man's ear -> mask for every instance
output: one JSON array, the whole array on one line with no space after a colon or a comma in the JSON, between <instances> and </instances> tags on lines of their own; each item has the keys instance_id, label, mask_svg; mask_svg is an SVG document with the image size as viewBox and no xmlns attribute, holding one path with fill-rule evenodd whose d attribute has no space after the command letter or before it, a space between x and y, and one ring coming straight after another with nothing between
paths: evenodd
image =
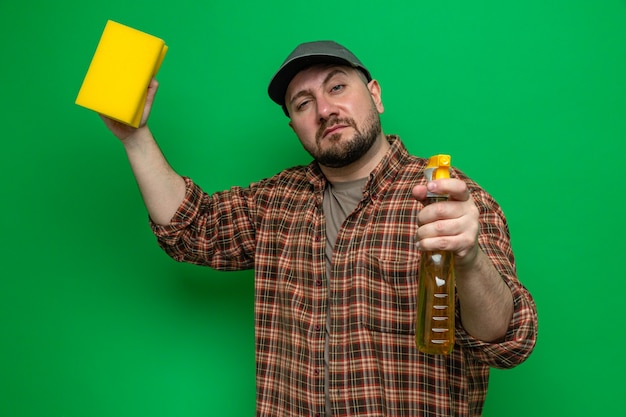
<instances>
[{"instance_id":1,"label":"man's ear","mask_svg":"<svg viewBox=\"0 0 626 417\"><path fill-rule=\"evenodd\" d=\"M295 130L293 126L293 121L292 123L291 118L288 124L293 131L295 132Z\"/></svg>"},{"instance_id":2,"label":"man's ear","mask_svg":"<svg viewBox=\"0 0 626 417\"><path fill-rule=\"evenodd\" d=\"M373 101L380 115L384 112L384 106L382 102L382 93L381 88L377 80L371 80L367 85L368 88Z\"/></svg>"}]
</instances>

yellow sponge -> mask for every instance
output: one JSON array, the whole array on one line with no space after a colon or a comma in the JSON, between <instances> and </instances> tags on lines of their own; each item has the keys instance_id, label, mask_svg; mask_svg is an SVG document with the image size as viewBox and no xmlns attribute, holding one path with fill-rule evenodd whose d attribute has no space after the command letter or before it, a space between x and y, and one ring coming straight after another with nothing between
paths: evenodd
<instances>
[{"instance_id":1,"label":"yellow sponge","mask_svg":"<svg viewBox=\"0 0 626 417\"><path fill-rule=\"evenodd\" d=\"M109 20L106 25L76 100L76 104L97 112L133 127L138 127L140 123L146 98L148 85L157 72L167 51L167 47L163 40L135 29Z\"/></svg>"}]
</instances>

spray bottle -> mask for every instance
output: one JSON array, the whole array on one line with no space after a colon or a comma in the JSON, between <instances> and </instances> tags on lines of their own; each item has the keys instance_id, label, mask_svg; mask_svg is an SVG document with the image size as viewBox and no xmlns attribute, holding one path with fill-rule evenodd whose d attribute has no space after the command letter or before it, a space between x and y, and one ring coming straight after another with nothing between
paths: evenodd
<instances>
[{"instance_id":1,"label":"spray bottle","mask_svg":"<svg viewBox=\"0 0 626 417\"><path fill-rule=\"evenodd\" d=\"M455 294L455 287L453 257L452 251L422 251L419 275L416 326L416 343L419 350L429 354L449 354L452 350L454 344ZM435 155L430 158L425 170L425 175L428 182L443 178L449 178L450 155ZM447 200L448 195L439 195L429 192L426 204Z\"/></svg>"}]
</instances>

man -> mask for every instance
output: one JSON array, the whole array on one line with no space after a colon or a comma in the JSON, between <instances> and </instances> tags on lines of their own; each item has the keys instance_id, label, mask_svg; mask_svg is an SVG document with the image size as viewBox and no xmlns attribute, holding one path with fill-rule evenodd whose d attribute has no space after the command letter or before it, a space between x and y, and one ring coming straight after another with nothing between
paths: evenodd
<instances>
[{"instance_id":1,"label":"man","mask_svg":"<svg viewBox=\"0 0 626 417\"><path fill-rule=\"evenodd\" d=\"M141 127L134 129L104 118L106 124L123 143L161 246L174 259L224 270L255 268L255 320L258 416L480 416L487 389L489 367L510 368L524 361L535 346L537 320L536 309L530 294L518 281L505 218L499 206L484 190L458 170L452 169L452 178L426 183L423 173L426 160L409 155L398 136L384 134L379 120L383 109L380 85L350 51L331 41L300 44L288 57L269 84L269 94L290 119L289 125L315 161L304 167L295 167L246 187L237 187L208 196L191 179L178 176L164 159L146 123L158 84L152 81ZM456 343L451 355L426 355L415 347L415 312L420 250L444 249L454 252L457 296ZM448 201L425 206L421 203L428 190L450 196Z\"/></svg>"}]
</instances>

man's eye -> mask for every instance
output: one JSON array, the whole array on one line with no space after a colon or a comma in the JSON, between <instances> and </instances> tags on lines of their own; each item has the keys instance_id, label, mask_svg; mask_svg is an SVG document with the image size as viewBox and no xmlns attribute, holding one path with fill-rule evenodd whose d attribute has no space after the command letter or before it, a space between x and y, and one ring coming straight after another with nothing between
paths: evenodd
<instances>
[{"instance_id":1,"label":"man's eye","mask_svg":"<svg viewBox=\"0 0 626 417\"><path fill-rule=\"evenodd\" d=\"M344 86L343 84L339 84L334 86L331 88L331 91L336 92L342 90Z\"/></svg>"},{"instance_id":2,"label":"man's eye","mask_svg":"<svg viewBox=\"0 0 626 417\"><path fill-rule=\"evenodd\" d=\"M306 100L299 102L296 107L297 110L300 110L304 108L309 101L310 100Z\"/></svg>"}]
</instances>

